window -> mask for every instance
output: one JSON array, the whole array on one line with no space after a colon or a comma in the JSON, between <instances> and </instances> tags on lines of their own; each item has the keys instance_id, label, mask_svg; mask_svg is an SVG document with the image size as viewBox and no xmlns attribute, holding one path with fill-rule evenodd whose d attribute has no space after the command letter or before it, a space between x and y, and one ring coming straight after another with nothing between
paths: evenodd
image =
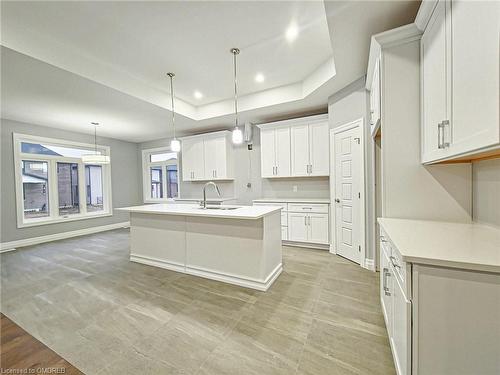
<instances>
[{"instance_id":1,"label":"window","mask_svg":"<svg viewBox=\"0 0 500 375\"><path fill-rule=\"evenodd\" d=\"M144 203L167 201L179 196L178 173L178 153L172 152L167 148L159 148L155 149L143 150L142 154L143 166L143 181Z\"/></svg>"},{"instance_id":2,"label":"window","mask_svg":"<svg viewBox=\"0 0 500 375\"><path fill-rule=\"evenodd\" d=\"M16 182L17 216L18 227L23 227L90 218L100 216L111 215L112 206L111 201L110 165L84 165L81 159L82 155L95 152L94 145L20 134L14 134L14 151ZM98 153L109 156L109 146L98 146Z\"/></svg>"}]
</instances>

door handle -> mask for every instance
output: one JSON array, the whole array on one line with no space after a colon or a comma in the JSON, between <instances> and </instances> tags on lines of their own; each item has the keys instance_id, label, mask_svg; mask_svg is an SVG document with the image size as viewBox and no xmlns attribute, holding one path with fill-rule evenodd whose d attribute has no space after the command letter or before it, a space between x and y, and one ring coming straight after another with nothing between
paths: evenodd
<instances>
[{"instance_id":1,"label":"door handle","mask_svg":"<svg viewBox=\"0 0 500 375\"><path fill-rule=\"evenodd\" d=\"M336 198L335 201L336 203L340 203L340 199Z\"/></svg>"}]
</instances>

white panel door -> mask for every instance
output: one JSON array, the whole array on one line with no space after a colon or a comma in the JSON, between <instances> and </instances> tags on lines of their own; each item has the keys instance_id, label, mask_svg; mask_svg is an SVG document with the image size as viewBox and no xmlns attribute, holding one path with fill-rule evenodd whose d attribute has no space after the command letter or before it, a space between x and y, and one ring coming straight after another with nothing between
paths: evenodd
<instances>
[{"instance_id":1,"label":"white panel door","mask_svg":"<svg viewBox=\"0 0 500 375\"><path fill-rule=\"evenodd\" d=\"M329 223L328 214L320 214L310 213L307 218L308 230L308 241L315 243L328 244Z\"/></svg>"},{"instance_id":2,"label":"white panel door","mask_svg":"<svg viewBox=\"0 0 500 375\"><path fill-rule=\"evenodd\" d=\"M292 126L290 132L291 130L291 176L309 176L309 167L310 163L309 154L309 125L299 125L297 126Z\"/></svg>"},{"instance_id":3,"label":"white panel door","mask_svg":"<svg viewBox=\"0 0 500 375\"><path fill-rule=\"evenodd\" d=\"M308 240L307 214L297 213L288 213L288 240L293 241L303 242L307 242Z\"/></svg>"},{"instance_id":4,"label":"white panel door","mask_svg":"<svg viewBox=\"0 0 500 375\"><path fill-rule=\"evenodd\" d=\"M271 129L267 130L261 129L261 176L264 178L275 177L276 157L276 133L275 129Z\"/></svg>"},{"instance_id":5,"label":"white panel door","mask_svg":"<svg viewBox=\"0 0 500 375\"><path fill-rule=\"evenodd\" d=\"M361 167L361 161L360 128L363 122L359 122L356 127L335 134L335 211L336 209L335 222L336 240L335 242L337 254L360 264L361 258L360 254L362 241L361 236L362 231L361 228L360 199L361 195L360 188L362 168Z\"/></svg>"},{"instance_id":6,"label":"white panel door","mask_svg":"<svg viewBox=\"0 0 500 375\"><path fill-rule=\"evenodd\" d=\"M275 129L275 158L276 172L275 176L280 177L289 177L291 172L290 167L291 163L290 136L290 130L289 126L284 128L279 128Z\"/></svg>"},{"instance_id":7,"label":"white panel door","mask_svg":"<svg viewBox=\"0 0 500 375\"><path fill-rule=\"evenodd\" d=\"M500 1L483 1L455 0L451 2L452 52L452 74L453 88L452 103L453 115L451 119L451 140L450 153L454 155L498 144L500 140L499 111L500 89L499 70Z\"/></svg>"},{"instance_id":8,"label":"white panel door","mask_svg":"<svg viewBox=\"0 0 500 375\"><path fill-rule=\"evenodd\" d=\"M310 175L313 176L329 176L329 162L330 158L329 151L329 125L327 121L323 123L310 124L309 129L309 145Z\"/></svg>"},{"instance_id":9,"label":"white panel door","mask_svg":"<svg viewBox=\"0 0 500 375\"><path fill-rule=\"evenodd\" d=\"M439 144L442 143L443 136L438 128L440 123L449 118L448 106L449 86L449 70L447 64L449 57L449 48L447 23L448 21L447 14L448 8L447 1L442 0L437 3L432 16L421 40L421 51L422 63L421 67L422 79L421 84L422 112L422 162L427 162L441 158L445 156L445 152L444 148L439 148Z\"/></svg>"}]
</instances>

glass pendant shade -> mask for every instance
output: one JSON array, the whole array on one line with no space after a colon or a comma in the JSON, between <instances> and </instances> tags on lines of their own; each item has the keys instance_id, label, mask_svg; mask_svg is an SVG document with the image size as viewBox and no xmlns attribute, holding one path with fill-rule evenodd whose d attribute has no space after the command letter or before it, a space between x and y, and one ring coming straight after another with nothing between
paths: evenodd
<instances>
[{"instance_id":1,"label":"glass pendant shade","mask_svg":"<svg viewBox=\"0 0 500 375\"><path fill-rule=\"evenodd\" d=\"M237 144L238 145L243 143L243 134L240 128L236 127L232 132L232 140L233 144Z\"/></svg>"},{"instance_id":2,"label":"glass pendant shade","mask_svg":"<svg viewBox=\"0 0 500 375\"><path fill-rule=\"evenodd\" d=\"M175 138L171 140L170 147L171 151L175 152L179 152L181 149L181 144L179 140Z\"/></svg>"},{"instance_id":3,"label":"glass pendant shade","mask_svg":"<svg viewBox=\"0 0 500 375\"><path fill-rule=\"evenodd\" d=\"M110 159L109 156L105 155L97 154L89 154L85 155L82 155L82 162L85 164L101 165L110 163Z\"/></svg>"}]
</instances>

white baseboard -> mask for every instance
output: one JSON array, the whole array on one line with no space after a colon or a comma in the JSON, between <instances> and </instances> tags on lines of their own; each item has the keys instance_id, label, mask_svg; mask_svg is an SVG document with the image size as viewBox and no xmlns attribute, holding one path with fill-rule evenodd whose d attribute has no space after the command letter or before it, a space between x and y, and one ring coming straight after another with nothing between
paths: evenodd
<instances>
[{"instance_id":1,"label":"white baseboard","mask_svg":"<svg viewBox=\"0 0 500 375\"><path fill-rule=\"evenodd\" d=\"M375 263L373 259L365 259L364 265L364 269L365 268L372 271L376 271L375 268Z\"/></svg>"},{"instance_id":2,"label":"white baseboard","mask_svg":"<svg viewBox=\"0 0 500 375\"><path fill-rule=\"evenodd\" d=\"M81 229L73 231L64 232L48 235L1 243L0 244L0 253L11 251L15 250L17 248L39 244L69 238L102 232L116 229L128 227L130 226L130 222L129 221L123 222L112 224Z\"/></svg>"},{"instance_id":3,"label":"white baseboard","mask_svg":"<svg viewBox=\"0 0 500 375\"><path fill-rule=\"evenodd\" d=\"M317 244L313 243L299 242L284 240L282 240L282 244L285 246L299 247L315 249L324 250L330 251L330 245L328 244Z\"/></svg>"},{"instance_id":4,"label":"white baseboard","mask_svg":"<svg viewBox=\"0 0 500 375\"><path fill-rule=\"evenodd\" d=\"M282 263L278 264L272 272L267 276L265 280L261 280L234 275L223 274L216 271L203 268L188 266L183 266L185 264L168 262L160 259L133 254L130 255L130 260L134 262L166 269L182 273L201 277L249 288L261 291L267 291L282 272Z\"/></svg>"}]
</instances>

